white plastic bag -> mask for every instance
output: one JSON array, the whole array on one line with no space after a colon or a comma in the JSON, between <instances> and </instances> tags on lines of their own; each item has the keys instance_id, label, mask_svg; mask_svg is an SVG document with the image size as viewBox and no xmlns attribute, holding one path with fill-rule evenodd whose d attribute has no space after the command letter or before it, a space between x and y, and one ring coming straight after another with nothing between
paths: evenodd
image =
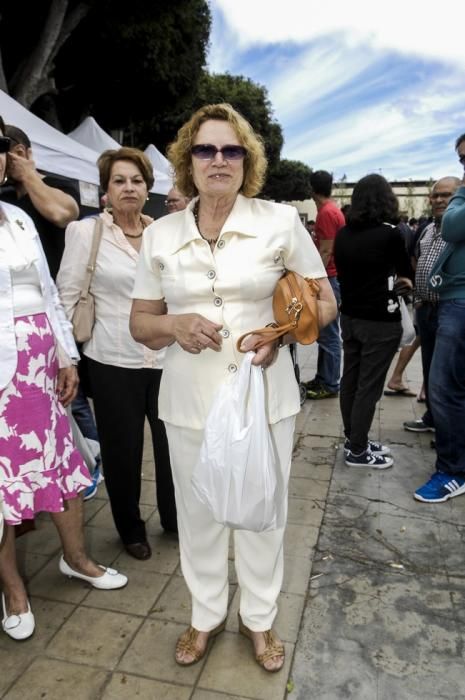
<instances>
[{"instance_id":1,"label":"white plastic bag","mask_svg":"<svg viewBox=\"0 0 465 700\"><path fill-rule=\"evenodd\" d=\"M406 304L402 297L398 297L399 306L401 314L402 334L399 346L401 348L405 346L411 345L415 339L416 335L415 329Z\"/></svg>"},{"instance_id":2,"label":"white plastic bag","mask_svg":"<svg viewBox=\"0 0 465 700\"><path fill-rule=\"evenodd\" d=\"M282 525L278 521L278 510L276 460L266 415L263 373L260 367L250 365L255 353L250 352L245 355L240 368L231 381L223 383L218 391L207 418L199 459L193 471L192 484L195 494L210 510L216 521L234 529L244 529L258 532L275 529Z\"/></svg>"},{"instance_id":3,"label":"white plastic bag","mask_svg":"<svg viewBox=\"0 0 465 700\"><path fill-rule=\"evenodd\" d=\"M80 453L90 473L93 474L96 464L96 458L100 451L99 443L93 440L84 437L72 413L70 405L66 408L75 446Z\"/></svg>"}]
</instances>

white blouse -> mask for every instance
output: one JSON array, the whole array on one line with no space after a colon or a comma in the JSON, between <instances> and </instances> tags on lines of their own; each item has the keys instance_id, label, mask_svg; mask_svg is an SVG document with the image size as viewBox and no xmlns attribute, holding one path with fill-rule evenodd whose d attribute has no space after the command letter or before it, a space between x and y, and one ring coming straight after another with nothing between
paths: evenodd
<instances>
[{"instance_id":1,"label":"white blouse","mask_svg":"<svg viewBox=\"0 0 465 700\"><path fill-rule=\"evenodd\" d=\"M97 256L96 265L90 288L95 300L96 321L91 339L83 347L83 353L98 362L131 369L150 368L162 369L163 363L164 351L153 351L134 341L129 331L129 320L132 301L131 296L139 254L127 240L120 227L115 224L110 213L106 211L100 214L103 221L103 232ZM68 224L65 235L65 249L57 279L57 284L68 318L71 318L82 288L90 253L96 218L90 217L79 221Z\"/></svg>"},{"instance_id":2,"label":"white blouse","mask_svg":"<svg viewBox=\"0 0 465 700\"><path fill-rule=\"evenodd\" d=\"M222 229L214 252L198 232L192 212L194 201L183 211L171 214L152 223L145 231L133 294L133 298L158 300L165 298L169 314L199 313L211 321L222 324L223 347L219 353L208 349L196 355L186 352L176 343L167 348L159 399L159 415L164 420L178 426L202 429L217 387L236 372L244 356L236 348L236 342L242 333L264 326L273 321L272 298L276 284L286 268L315 279L327 276L319 254L293 207L238 195L234 206ZM277 360L264 372L268 419L271 424L300 411L299 393L288 347L279 351Z\"/></svg>"},{"instance_id":3,"label":"white blouse","mask_svg":"<svg viewBox=\"0 0 465 700\"><path fill-rule=\"evenodd\" d=\"M35 265L29 267L17 270L11 269L12 290L13 298L13 312L15 317L18 317L37 314L45 312L45 300L42 294L38 272Z\"/></svg>"}]
</instances>

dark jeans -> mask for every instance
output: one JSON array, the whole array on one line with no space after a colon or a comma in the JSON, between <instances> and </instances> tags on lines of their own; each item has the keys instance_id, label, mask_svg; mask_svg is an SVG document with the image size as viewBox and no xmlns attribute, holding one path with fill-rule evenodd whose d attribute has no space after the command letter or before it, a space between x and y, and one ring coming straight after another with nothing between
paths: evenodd
<instances>
[{"instance_id":1,"label":"dark jeans","mask_svg":"<svg viewBox=\"0 0 465 700\"><path fill-rule=\"evenodd\" d=\"M377 402L381 397L387 372L391 362L399 346L402 330L400 322L380 322L358 319L341 315L341 324L343 343L343 373L341 382L340 403L345 435L350 440L350 450L358 455L367 449L368 438Z\"/></svg>"},{"instance_id":2,"label":"dark jeans","mask_svg":"<svg viewBox=\"0 0 465 700\"><path fill-rule=\"evenodd\" d=\"M421 343L421 354L426 402L427 409L422 418L425 424L430 426L434 426L433 418L430 407L429 396L429 381L430 369L436 340L438 316L438 308L436 304L424 303L415 309L415 318Z\"/></svg>"},{"instance_id":3,"label":"dark jeans","mask_svg":"<svg viewBox=\"0 0 465 700\"><path fill-rule=\"evenodd\" d=\"M98 442L99 440L95 420L87 397L80 386L79 386L77 394L72 403L72 414L76 421L83 436Z\"/></svg>"},{"instance_id":4,"label":"dark jeans","mask_svg":"<svg viewBox=\"0 0 465 700\"><path fill-rule=\"evenodd\" d=\"M316 380L330 391L335 393L339 391L341 358L341 344L339 318L339 313L335 320L321 330L318 340L318 354ZM339 308L340 303L340 291L339 284L336 277L329 277L328 280L332 288Z\"/></svg>"},{"instance_id":5,"label":"dark jeans","mask_svg":"<svg viewBox=\"0 0 465 700\"><path fill-rule=\"evenodd\" d=\"M465 474L465 298L440 302L438 309L438 323L435 346L429 376L430 404L436 430L437 470L451 474Z\"/></svg>"},{"instance_id":6,"label":"dark jeans","mask_svg":"<svg viewBox=\"0 0 465 700\"><path fill-rule=\"evenodd\" d=\"M123 543L129 544L146 540L145 524L141 517L139 505L141 490L141 470L143 453L144 425L146 416L151 430L155 463L157 502L162 528L169 530L177 530L176 508L168 445L164 424L158 417L158 395L162 371L155 369L128 369L100 363L88 358L89 373L93 391L93 396L105 481L115 524Z\"/></svg>"}]
</instances>

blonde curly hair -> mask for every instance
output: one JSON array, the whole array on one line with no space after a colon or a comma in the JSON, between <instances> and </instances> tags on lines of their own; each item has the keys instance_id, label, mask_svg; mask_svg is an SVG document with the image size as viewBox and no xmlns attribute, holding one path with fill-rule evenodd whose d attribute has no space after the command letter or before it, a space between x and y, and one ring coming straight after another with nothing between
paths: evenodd
<instances>
[{"instance_id":1,"label":"blonde curly hair","mask_svg":"<svg viewBox=\"0 0 465 700\"><path fill-rule=\"evenodd\" d=\"M240 192L247 197L253 197L261 191L265 177L267 165L263 142L260 136L256 134L247 120L228 103L206 105L195 112L189 120L179 130L175 141L170 144L167 150L167 154L175 171L176 186L185 196L190 197L196 196L198 192L192 176L191 151L195 137L204 122L211 120L227 121L235 132L240 143L247 151L244 161L244 177Z\"/></svg>"}]
</instances>

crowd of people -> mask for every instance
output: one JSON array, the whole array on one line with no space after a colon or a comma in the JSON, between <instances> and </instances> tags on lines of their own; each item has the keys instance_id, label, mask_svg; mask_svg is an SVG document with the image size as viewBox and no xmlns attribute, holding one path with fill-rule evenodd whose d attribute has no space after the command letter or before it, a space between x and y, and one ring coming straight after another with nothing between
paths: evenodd
<instances>
[{"instance_id":1,"label":"crowd of people","mask_svg":"<svg viewBox=\"0 0 465 700\"><path fill-rule=\"evenodd\" d=\"M191 624L176 641L175 660L185 667L203 658L210 640L224 629L227 615L229 531L195 495L190 481L201 449L207 417L218 388L236 375L246 352L254 352L252 364L263 369L267 418L274 450L281 497L277 506L285 523L295 420L301 406L288 336L262 344L261 337L250 332L238 349L237 340L251 329L273 324L272 298L277 281L287 269L318 281L319 328L317 373L306 387L309 400L339 398L345 438L344 453L347 466L383 469L394 464L388 447L369 438L373 415L402 335L401 304L413 294L417 336L387 388L396 394L405 393L401 372L417 347L421 346L427 411L420 420L403 424L407 431L434 431L438 467L429 481L414 493L416 500L440 502L465 492L465 434L455 431L465 412L465 259L465 188L457 177L441 178L431 190L432 222L401 221L397 197L381 175L367 175L355 185L350 206L341 211L331 198L332 175L322 170L312 173L310 194L317 207L317 218L305 228L294 207L258 199L266 173L265 145L246 120L228 104L200 108L179 131L168 152L176 180L165 201L167 215L154 221L142 212L154 179L152 165L141 150L124 147L103 152L97 163L105 207L98 215L80 219L76 198L62 184L36 171L28 135L0 120L0 180L8 179L0 197L0 281L5 294L1 307L0 422L0 577L4 632L16 641L33 634L36 621L14 555L18 527L49 511L63 543L58 570L102 590L126 586L127 576L95 562L87 555L83 526L83 498L94 495L103 471L116 531L128 555L143 561L153 556L140 508L144 424L147 420L152 438L158 512L163 531L179 539L181 568L192 599ZM284 647L273 625L283 578L283 526L267 532L234 531L235 566L240 590L239 631L251 641L256 662L267 672L278 672L284 665ZM77 348L71 321L89 278L95 317L90 338ZM73 420L81 434L99 446L90 472L73 440ZM455 144L462 165L465 161L465 134ZM78 397L78 363L87 388Z\"/></svg>"},{"instance_id":2,"label":"crowd of people","mask_svg":"<svg viewBox=\"0 0 465 700\"><path fill-rule=\"evenodd\" d=\"M403 380L403 372L416 350L420 347L423 373L423 385L416 399L426 405L421 418L403 423L405 431L434 433L431 445L437 452L436 469L429 480L413 492L414 499L423 502L440 503L465 492L465 451L460 426L465 408L465 367L462 361L464 312L463 230L465 180L454 176L443 177L434 184L430 192L431 216L409 221L399 215L397 198L386 180L378 175L369 175L359 181L354 188L350 208L345 212L346 224L328 236L328 219L319 222L321 208L319 183L323 175L318 172L312 175L317 184L312 195L318 207L314 235L324 253L328 251L327 239L332 238L331 254L334 260L340 294L342 374L339 392L331 391L331 380L321 381L320 363L316 378L307 384L307 396L311 399L339 397L345 437L344 451L346 465L382 469L394 465L389 447L368 438L377 400L381 397L389 367L401 342L402 326L400 310L401 298L412 299L416 336L413 342L400 348L399 358L383 392L388 396L414 396ZM461 164L465 166L465 133L457 138L455 146ZM327 336L322 332L323 346L319 348L318 362ZM330 179L326 194L330 193Z\"/></svg>"}]
</instances>

